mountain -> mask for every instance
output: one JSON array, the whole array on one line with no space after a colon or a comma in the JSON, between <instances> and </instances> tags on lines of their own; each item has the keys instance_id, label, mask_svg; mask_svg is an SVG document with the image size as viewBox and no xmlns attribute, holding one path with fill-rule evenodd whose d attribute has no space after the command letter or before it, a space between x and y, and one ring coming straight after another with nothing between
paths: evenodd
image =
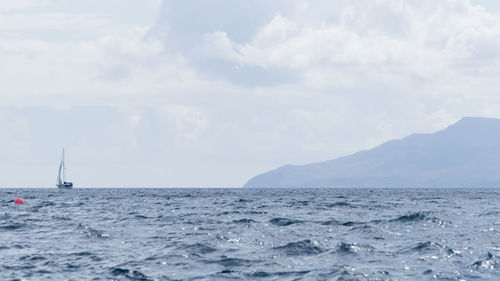
<instances>
[{"instance_id":1,"label":"mountain","mask_svg":"<svg viewBox=\"0 0 500 281\"><path fill-rule=\"evenodd\" d=\"M403 139L390 141L370 150L362 151L352 155L324 162L298 166L288 165L252 178L244 187L251 188L259 188L263 187L278 188L321 187L361 187L372 188L395 187L427 187L431 188L446 187L500 187L500 119L470 117L466 117L442 131L430 134L414 134Z\"/></svg>"}]
</instances>

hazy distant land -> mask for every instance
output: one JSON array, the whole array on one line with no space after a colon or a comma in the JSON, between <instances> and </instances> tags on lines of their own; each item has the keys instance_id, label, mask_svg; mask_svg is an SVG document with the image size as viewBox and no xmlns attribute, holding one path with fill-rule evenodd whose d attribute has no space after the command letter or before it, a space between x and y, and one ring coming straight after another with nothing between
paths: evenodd
<instances>
[{"instance_id":1,"label":"hazy distant land","mask_svg":"<svg viewBox=\"0 0 500 281\"><path fill-rule=\"evenodd\" d=\"M500 187L500 119L467 117L445 129L431 134L414 134L403 139L389 141L373 149L356 153L352 155L324 162L297 166L287 165L277 169L257 176L248 181L244 187L251 188L270 187L274 188L327 187L359 187L372 188L395 187L427 187L431 188L448 187Z\"/></svg>"}]
</instances>

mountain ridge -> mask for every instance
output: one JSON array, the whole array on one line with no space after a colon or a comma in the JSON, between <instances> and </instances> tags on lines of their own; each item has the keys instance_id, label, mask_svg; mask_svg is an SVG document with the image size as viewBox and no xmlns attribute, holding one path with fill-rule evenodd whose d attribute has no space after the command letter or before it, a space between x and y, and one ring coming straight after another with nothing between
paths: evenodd
<instances>
[{"instance_id":1,"label":"mountain ridge","mask_svg":"<svg viewBox=\"0 0 500 281\"><path fill-rule=\"evenodd\" d=\"M295 188L304 187L363 187L367 188L396 187L500 187L500 119L477 117L465 117L444 129L434 133L422 134L413 134L401 139L391 140L369 150L365 150L346 156L327 161L303 165L286 165L274 170L258 175L247 182L244 188L271 187Z\"/></svg>"}]
</instances>

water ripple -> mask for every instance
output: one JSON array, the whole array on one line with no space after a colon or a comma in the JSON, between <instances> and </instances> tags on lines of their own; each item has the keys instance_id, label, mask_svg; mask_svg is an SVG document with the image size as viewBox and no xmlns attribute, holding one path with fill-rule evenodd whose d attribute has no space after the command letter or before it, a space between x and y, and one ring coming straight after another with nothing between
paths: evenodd
<instances>
[{"instance_id":1,"label":"water ripple","mask_svg":"<svg viewBox=\"0 0 500 281\"><path fill-rule=\"evenodd\" d=\"M367 189L263 189L257 190L213 189L77 189L70 191L39 189L0 189L0 280L242 280L251 279L278 280L500 280L500 248L498 241L500 230L500 194L497 190ZM13 199L23 197L26 203L21 206L13 205Z\"/></svg>"}]
</instances>

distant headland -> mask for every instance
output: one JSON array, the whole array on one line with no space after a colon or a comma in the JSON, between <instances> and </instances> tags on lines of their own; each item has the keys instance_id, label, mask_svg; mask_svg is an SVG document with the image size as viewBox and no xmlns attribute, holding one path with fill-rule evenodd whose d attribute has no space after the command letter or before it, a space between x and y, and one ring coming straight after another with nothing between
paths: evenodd
<instances>
[{"instance_id":1,"label":"distant headland","mask_svg":"<svg viewBox=\"0 0 500 281\"><path fill-rule=\"evenodd\" d=\"M451 188L500 187L500 119L472 117L466 117L445 129L431 134L414 134L402 139L389 141L375 148L325 162L297 166L287 165L254 177L245 184L245 188L313 188L317 187L358 188L406 188Z\"/></svg>"}]
</instances>

